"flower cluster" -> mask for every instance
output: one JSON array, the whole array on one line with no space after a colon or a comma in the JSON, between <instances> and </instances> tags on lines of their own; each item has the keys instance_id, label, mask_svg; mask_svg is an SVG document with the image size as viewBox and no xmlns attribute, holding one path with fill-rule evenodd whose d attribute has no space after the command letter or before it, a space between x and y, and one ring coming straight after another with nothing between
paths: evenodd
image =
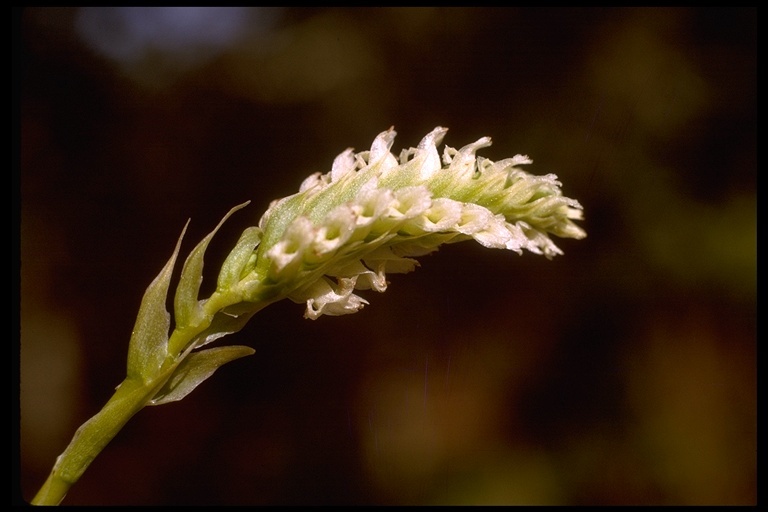
<instances>
[{"instance_id":1,"label":"flower cluster","mask_svg":"<svg viewBox=\"0 0 768 512\"><path fill-rule=\"evenodd\" d=\"M210 241L225 220L246 204L233 207L214 230L201 240L185 259L173 299L173 317L167 310L168 292L186 226L168 262L145 291L129 343L126 377L104 407L80 427L60 457L32 503L56 505L126 422L144 406L180 401L223 365L255 352L247 346L206 347L209 343L242 329L251 317L262 308L285 297L306 305L306 317L315 319L323 315L342 315L356 312L368 302L353 292L368 289L382 292L387 288L386 273L410 273L418 264L414 258L433 252L443 244L472 239L486 247L538 253L550 258L561 252L548 235L581 239L587 234L571 220L583 218L579 202L562 196L556 175L532 176L517 167L532 161L520 155L497 162L475 156L478 149L490 145L490 138L483 138L458 150L446 146L441 159L436 148L448 130L438 127L424 137L418 147L404 150L397 159L390 151L396 133L391 129L377 136L370 150L356 153L350 149L337 156L329 173L312 175L302 183L298 193L272 203L257 226L247 227L219 270L216 289L208 298L200 299L204 255Z\"/></svg>"},{"instance_id":2,"label":"flower cluster","mask_svg":"<svg viewBox=\"0 0 768 512\"><path fill-rule=\"evenodd\" d=\"M419 264L413 258L435 251L441 244L473 239L485 247L507 249L522 253L523 249L550 257L562 253L548 234L579 239L587 234L571 220L582 218L581 205L575 200L563 196L556 175L533 176L517 166L532 163L528 157L520 155L496 162L476 156L477 149L491 145L490 138L485 137L458 150L446 146L441 159L437 149L448 129L437 127L423 138L418 147L404 150L397 159L390 151L396 134L392 128L376 137L370 150L356 153L349 148L334 160L330 173L310 175L302 184L298 193L273 202L260 221L261 240L250 267L250 300L262 300L269 297L287 297L306 306L306 317L315 319L322 315L339 315L357 312L367 301L352 292L369 289L381 292L387 288L386 274L411 272Z\"/></svg>"}]
</instances>

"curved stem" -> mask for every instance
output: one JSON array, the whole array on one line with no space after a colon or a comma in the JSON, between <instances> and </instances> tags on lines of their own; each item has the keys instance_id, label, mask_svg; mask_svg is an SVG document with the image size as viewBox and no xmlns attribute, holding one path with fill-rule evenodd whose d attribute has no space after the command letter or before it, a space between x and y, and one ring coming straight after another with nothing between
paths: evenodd
<instances>
[{"instance_id":1,"label":"curved stem","mask_svg":"<svg viewBox=\"0 0 768 512\"><path fill-rule=\"evenodd\" d=\"M67 447L57 459L49 476L32 501L32 505L57 505L62 501L69 490L78 480L95 458L117 434L128 421L149 402L165 384L176 368L193 347L189 343L209 326L216 311L239 301L240 297L232 292L226 293L217 292L204 304L205 320L194 327L182 329L174 329L168 343L169 352L160 374L147 383L137 378L126 378L118 387L113 395L100 411L80 426ZM267 303L253 307L258 310Z\"/></svg>"},{"instance_id":2,"label":"curved stem","mask_svg":"<svg viewBox=\"0 0 768 512\"><path fill-rule=\"evenodd\" d=\"M145 406L172 373L172 368L147 385L135 379L126 379L120 384L111 398L99 412L80 426L67 448L58 458L48 478L31 502L34 505L56 505L61 502L70 488L82 475L90 464L123 427L129 419Z\"/></svg>"}]
</instances>

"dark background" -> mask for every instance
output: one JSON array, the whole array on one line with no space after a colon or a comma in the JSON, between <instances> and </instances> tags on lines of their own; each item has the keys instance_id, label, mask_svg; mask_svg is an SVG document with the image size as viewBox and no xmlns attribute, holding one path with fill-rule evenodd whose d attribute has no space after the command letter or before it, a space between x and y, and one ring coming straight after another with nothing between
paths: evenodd
<instances>
[{"instance_id":1,"label":"dark background","mask_svg":"<svg viewBox=\"0 0 768 512\"><path fill-rule=\"evenodd\" d=\"M222 228L207 253L209 280L245 226L255 224L272 199L292 194L310 172L328 172L334 157L348 147L365 151L377 134L393 125L398 133L392 152L413 146L436 125L450 127L445 143L458 148L488 134L495 142L479 154L496 160L523 153L535 160L529 172L559 175L565 194L584 204L586 240L554 240L566 253L552 261L536 255L489 250L470 242L442 248L411 275L392 275L387 293L362 292L371 304L356 315L303 320L303 306L284 301L259 312L244 330L222 342L253 346L256 355L229 364L182 402L142 410L98 457L64 501L69 505L270 504L749 504L757 502L756 294L756 9L715 8L573 9L402 8L358 9L250 9L207 13L204 29L186 31L181 10L156 25L157 12L135 12L142 32L134 40L121 17L126 11L38 8L22 10L14 51L19 88L21 227L20 490L30 500L78 426L101 407L124 376L127 343L143 291L166 261L187 218L192 218L182 251L189 251L234 204L253 201ZM235 33L233 22L242 32L226 46L185 38Z\"/></svg>"}]
</instances>

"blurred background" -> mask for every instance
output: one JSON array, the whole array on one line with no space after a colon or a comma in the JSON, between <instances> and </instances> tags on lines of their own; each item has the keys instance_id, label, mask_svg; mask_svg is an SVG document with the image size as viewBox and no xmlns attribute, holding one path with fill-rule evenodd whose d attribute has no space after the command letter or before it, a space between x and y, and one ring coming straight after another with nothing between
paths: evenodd
<instances>
[{"instance_id":1,"label":"blurred background","mask_svg":"<svg viewBox=\"0 0 768 512\"><path fill-rule=\"evenodd\" d=\"M98 457L64 501L68 505L465 504L617 505L626 504L753 504L757 500L756 291L756 9L689 8L595 9L383 8L379 9L240 8L27 8L20 12L14 41L20 118L20 493L29 501L80 424L100 409L124 376L127 344L142 294L167 259L186 220L192 220L181 252L190 250L236 204L253 201L224 225L206 255L209 288L218 266L245 227L255 224L272 199L290 195L310 172L328 172L334 157L348 147L365 151L377 134L393 125L398 133L392 152L416 145L435 125L450 127L444 143L458 148L488 134L495 144L479 153L496 161L522 152L535 161L526 171L559 175L565 194L584 204L586 240L555 240L566 254L551 261L537 255L488 250L471 242L443 247L411 275L392 275L387 293L362 292L371 304L356 315L303 320L303 306L286 301L268 307L225 343L252 346L256 355L229 364L182 402L142 410Z\"/></svg>"}]
</instances>

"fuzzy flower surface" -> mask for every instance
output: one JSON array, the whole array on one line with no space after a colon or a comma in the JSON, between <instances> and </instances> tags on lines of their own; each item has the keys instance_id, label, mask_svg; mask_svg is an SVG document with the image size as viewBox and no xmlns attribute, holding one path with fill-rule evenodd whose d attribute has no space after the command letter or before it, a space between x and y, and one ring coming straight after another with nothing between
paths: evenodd
<instances>
[{"instance_id":1,"label":"fuzzy flower surface","mask_svg":"<svg viewBox=\"0 0 768 512\"><path fill-rule=\"evenodd\" d=\"M476 155L477 150L491 144L490 138L484 137L459 149L446 146L441 157L437 148L448 130L437 127L424 137L417 147L403 150L397 158L391 151L396 132L390 129L378 135L369 150L356 153L348 149L335 158L330 172L313 174L303 181L298 193L273 202L260 220L258 227L259 240L241 274L241 284L245 301L269 301L285 297L306 305L305 318L316 319L323 315L342 315L356 312L368 303L354 291L372 289L381 293L387 289L386 273L408 273L419 264L414 258L433 252L443 244L473 239L485 247L512 250L519 253L525 250L551 258L562 253L549 236L581 239L587 234L572 221L582 219L582 208L578 201L562 196L559 179L553 174L535 176L518 167L533 162L526 156L519 155L495 162Z\"/></svg>"}]
</instances>

